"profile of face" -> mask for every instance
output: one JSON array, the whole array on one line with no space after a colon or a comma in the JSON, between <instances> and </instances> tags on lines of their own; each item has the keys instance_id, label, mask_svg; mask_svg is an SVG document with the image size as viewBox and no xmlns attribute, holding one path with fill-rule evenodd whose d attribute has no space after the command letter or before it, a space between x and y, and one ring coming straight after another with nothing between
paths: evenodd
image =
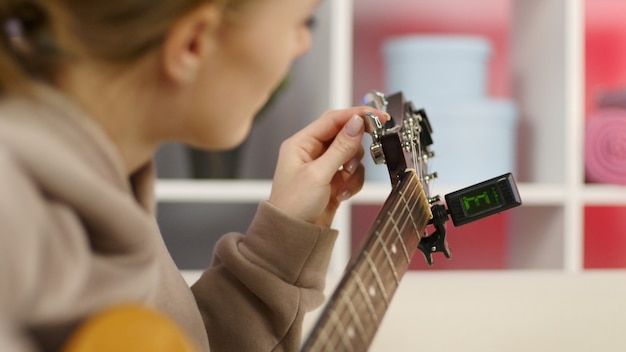
<instances>
[{"instance_id":1,"label":"profile of face","mask_svg":"<svg viewBox=\"0 0 626 352\"><path fill-rule=\"evenodd\" d=\"M287 74L295 58L307 52L311 44L310 21L319 0L261 0L250 3L238 13L237 20L222 23L215 34L216 40L211 54L205 58L206 62L201 67L194 82L193 98L188 100L194 105L189 110L190 115L184 129L188 135L183 138L188 142L209 149L227 149L239 145L249 133L255 115L265 104Z\"/></svg>"}]
</instances>

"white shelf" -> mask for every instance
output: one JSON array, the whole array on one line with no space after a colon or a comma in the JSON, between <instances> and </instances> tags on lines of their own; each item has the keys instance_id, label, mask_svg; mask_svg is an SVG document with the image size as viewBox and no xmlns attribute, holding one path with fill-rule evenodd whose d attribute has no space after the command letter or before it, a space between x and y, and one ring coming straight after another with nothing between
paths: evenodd
<instances>
[{"instance_id":1,"label":"white shelf","mask_svg":"<svg viewBox=\"0 0 626 352\"><path fill-rule=\"evenodd\" d=\"M258 202L268 198L271 190L271 181L261 180L191 180L177 179L179 180L158 180L156 186L156 194L158 201L171 203L184 202L223 203L241 203Z\"/></svg>"},{"instance_id":2,"label":"white shelf","mask_svg":"<svg viewBox=\"0 0 626 352\"><path fill-rule=\"evenodd\" d=\"M626 188L622 186L608 185L588 185L584 187L582 194L582 200L585 205L622 206L626 206Z\"/></svg>"},{"instance_id":3,"label":"white shelf","mask_svg":"<svg viewBox=\"0 0 626 352\"><path fill-rule=\"evenodd\" d=\"M243 181L231 180L210 181L206 180L184 180L158 180L156 187L157 201L172 203L194 202L211 203L236 203L257 202L265 200L269 197L272 182L268 180L247 180ZM538 184L521 183L517 186L524 206L564 206L567 198L564 186L555 184ZM356 195L345 203L348 204L379 204L385 201L391 190L391 185L381 182L370 182ZM585 199L590 202L604 202L610 198L614 204L626 204L626 189L608 186L591 187L585 194ZM433 194L445 195L461 187L446 186L448 187L432 187Z\"/></svg>"}]
</instances>

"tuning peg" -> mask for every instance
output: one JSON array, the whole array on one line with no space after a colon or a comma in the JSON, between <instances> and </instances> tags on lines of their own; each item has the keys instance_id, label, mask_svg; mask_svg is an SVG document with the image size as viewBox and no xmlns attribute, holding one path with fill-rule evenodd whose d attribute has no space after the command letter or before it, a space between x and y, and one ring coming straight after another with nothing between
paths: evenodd
<instances>
[{"instance_id":1,"label":"tuning peg","mask_svg":"<svg viewBox=\"0 0 626 352\"><path fill-rule=\"evenodd\" d=\"M386 111L386 108L388 104L388 102L385 97L385 96L382 92L373 90L365 94L364 99L364 103L369 106L373 107L379 110Z\"/></svg>"},{"instance_id":2,"label":"tuning peg","mask_svg":"<svg viewBox=\"0 0 626 352\"><path fill-rule=\"evenodd\" d=\"M437 155L432 151L428 151L427 153L423 153L421 156L424 161L426 161L435 157Z\"/></svg>"},{"instance_id":3,"label":"tuning peg","mask_svg":"<svg viewBox=\"0 0 626 352\"><path fill-rule=\"evenodd\" d=\"M441 197L440 195L436 195L428 199L428 203L431 205L437 203L441 201Z\"/></svg>"},{"instance_id":4,"label":"tuning peg","mask_svg":"<svg viewBox=\"0 0 626 352\"><path fill-rule=\"evenodd\" d=\"M374 142L374 143L370 145L370 153L372 157L375 164L377 165L384 164L386 160L382 146L382 144L378 142Z\"/></svg>"},{"instance_id":5,"label":"tuning peg","mask_svg":"<svg viewBox=\"0 0 626 352\"><path fill-rule=\"evenodd\" d=\"M365 132L370 133L374 141L374 142L378 142L383 133L384 127L377 115L372 113L368 112L364 114Z\"/></svg>"},{"instance_id":6,"label":"tuning peg","mask_svg":"<svg viewBox=\"0 0 626 352\"><path fill-rule=\"evenodd\" d=\"M424 176L423 179L427 182L428 182L434 179L438 178L438 174L439 173L435 172Z\"/></svg>"}]
</instances>

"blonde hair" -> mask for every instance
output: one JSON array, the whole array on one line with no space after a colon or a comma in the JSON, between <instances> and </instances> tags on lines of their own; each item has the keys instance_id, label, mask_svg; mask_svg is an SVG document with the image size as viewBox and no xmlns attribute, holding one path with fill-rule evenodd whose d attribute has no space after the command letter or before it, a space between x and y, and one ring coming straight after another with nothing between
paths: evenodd
<instances>
[{"instance_id":1,"label":"blonde hair","mask_svg":"<svg viewBox=\"0 0 626 352\"><path fill-rule=\"evenodd\" d=\"M0 94L25 89L33 79L52 83L61 62L70 57L80 55L115 64L131 63L160 45L168 29L178 18L204 3L213 2L225 9L244 0L0 0L0 65Z\"/></svg>"}]
</instances>

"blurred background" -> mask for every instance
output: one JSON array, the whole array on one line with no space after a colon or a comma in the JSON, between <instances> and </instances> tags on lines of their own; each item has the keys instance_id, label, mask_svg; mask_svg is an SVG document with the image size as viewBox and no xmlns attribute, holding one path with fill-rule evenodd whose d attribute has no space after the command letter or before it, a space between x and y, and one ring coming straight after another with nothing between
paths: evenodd
<instances>
[{"instance_id":1,"label":"blurred background","mask_svg":"<svg viewBox=\"0 0 626 352\"><path fill-rule=\"evenodd\" d=\"M587 134L587 121L601 121L598 114L609 110L621 125L620 113L626 108L626 1L616 0L479 0L443 0L438 2L417 0L354 0L349 6L323 2L318 11L312 51L297 60L284 85L256 119L250 138L236 150L208 153L173 144L163 146L156 157L159 177L163 180L267 180L271 179L280 143L333 105L328 92L336 86L331 63L338 57L331 45L338 35L348 35L348 47L341 48L340 59L348 62L349 89L344 106L361 104L364 93L375 88L389 94L400 88L415 105L426 109L434 129L434 150L438 155L430 166L442 176L432 185L436 193L471 184L498 173L513 172L521 188L524 207L459 229L448 226L454 261L440 260L436 268L427 268L422 258L416 258L411 269L450 270L554 269L579 271L590 268L626 268L626 240L625 235L626 199L617 202L626 178L617 165L626 164L626 142L617 137ZM209 264L214 240L228 231L245 232L257 206L255 202L210 202L160 201L157 215L167 244L181 269L200 269ZM368 229L383 200L349 203L350 247L354 250ZM425 79L429 60L441 63L451 58L448 71L466 64L474 65L449 77ZM457 133L472 128L490 132L491 144L469 148ZM430 47L409 39L434 38L445 44L451 38L475 44L463 53L429 43ZM368 185L386 185L385 167L368 165ZM585 151L583 145L605 145L597 140L608 140L608 152L595 155ZM581 5L583 18L573 18L571 8ZM456 93L469 88L471 99ZM391 73L400 66L404 76ZM601 164L609 153L613 158ZM403 46L396 43L407 38Z\"/></svg>"}]
</instances>

